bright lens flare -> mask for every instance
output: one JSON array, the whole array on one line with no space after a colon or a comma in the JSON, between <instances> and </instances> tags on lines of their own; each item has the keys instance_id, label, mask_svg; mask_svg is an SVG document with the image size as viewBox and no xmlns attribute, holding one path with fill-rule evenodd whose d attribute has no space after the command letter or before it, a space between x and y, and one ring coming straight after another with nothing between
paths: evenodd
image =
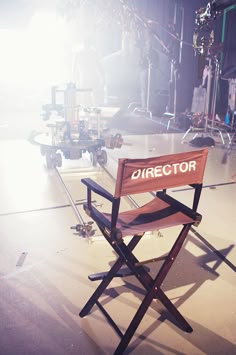
<instances>
[{"instance_id":1,"label":"bright lens flare","mask_svg":"<svg viewBox=\"0 0 236 355\"><path fill-rule=\"evenodd\" d=\"M32 18L27 28L18 30L0 29L1 54L0 59L0 74L2 83L8 86L16 88L43 88L65 81L68 69L66 62L66 49L67 25L64 19L54 14L41 12L35 14Z\"/></svg>"}]
</instances>

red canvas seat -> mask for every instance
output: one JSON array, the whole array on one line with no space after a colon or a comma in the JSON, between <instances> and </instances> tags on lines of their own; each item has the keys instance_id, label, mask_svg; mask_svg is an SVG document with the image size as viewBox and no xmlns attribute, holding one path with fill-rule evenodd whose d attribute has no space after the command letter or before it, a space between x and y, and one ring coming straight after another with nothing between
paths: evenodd
<instances>
[{"instance_id":1,"label":"red canvas seat","mask_svg":"<svg viewBox=\"0 0 236 355\"><path fill-rule=\"evenodd\" d=\"M145 205L135 210L126 211L119 214L117 221L116 228L120 231L122 236L128 236L154 230L170 227L172 226L190 223L196 223L194 216L191 216L184 213L179 211L175 208L171 206L171 203L165 202L160 197L155 197L154 199ZM111 221L111 215L107 214L103 215Z\"/></svg>"},{"instance_id":2,"label":"red canvas seat","mask_svg":"<svg viewBox=\"0 0 236 355\"><path fill-rule=\"evenodd\" d=\"M202 184L208 149L200 150L143 159L119 159L115 191L113 195L89 178L81 180L87 187L87 201L84 205L85 210L91 218L95 221L105 238L117 254L118 258L109 272L101 274L102 282L83 308L80 313L81 318L87 315L92 307L96 304L119 335L121 340L114 354L122 354L130 341L149 306L154 299L162 302L169 311L176 319L182 329L188 332L192 331L191 327L164 293L160 286L167 275L185 240L192 225L197 226L201 220L201 216L197 211L199 201L202 188ZM119 329L98 300L102 294L124 264L125 264L146 290L146 295L124 335ZM158 257L155 259L164 261L155 278L151 277L147 269L134 255L132 251L139 242L146 232L153 231L174 226L183 226L173 246L167 255L163 258ZM120 200L125 196L135 195L149 193L150 201L136 208L120 212ZM178 187L189 185L193 188L192 204L188 206L168 194L167 189ZM100 212L92 203L92 193L98 194L111 202L111 213ZM125 242L126 236L134 236L127 246ZM98 274L94 279L98 280Z\"/></svg>"}]
</instances>

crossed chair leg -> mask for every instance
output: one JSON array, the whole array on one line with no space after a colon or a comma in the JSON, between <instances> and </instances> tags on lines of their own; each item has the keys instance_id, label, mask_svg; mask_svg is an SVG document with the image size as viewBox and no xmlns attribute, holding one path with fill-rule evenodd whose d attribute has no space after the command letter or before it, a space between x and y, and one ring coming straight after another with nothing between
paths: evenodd
<instances>
[{"instance_id":1,"label":"crossed chair leg","mask_svg":"<svg viewBox=\"0 0 236 355\"><path fill-rule=\"evenodd\" d=\"M119 242L115 242L102 230L103 235L115 251L119 256L118 258L111 268L106 274L102 276L102 281L80 312L80 317L85 317L90 311L95 304L97 305L119 336L120 336L121 340L113 355L122 354L125 350L136 331L141 321L153 300L158 299L172 315L180 326L185 332L192 332L192 328L165 294L160 288L183 244L192 225L188 224L183 227L179 235L168 254L164 259L165 260L155 278L153 279L143 264L134 255L132 251L136 246L144 235L136 235L135 234L127 246L121 239ZM123 335L116 323L112 319L98 300L99 298L124 264L126 264L132 273L136 277L146 290L146 294L127 329Z\"/></svg>"}]
</instances>

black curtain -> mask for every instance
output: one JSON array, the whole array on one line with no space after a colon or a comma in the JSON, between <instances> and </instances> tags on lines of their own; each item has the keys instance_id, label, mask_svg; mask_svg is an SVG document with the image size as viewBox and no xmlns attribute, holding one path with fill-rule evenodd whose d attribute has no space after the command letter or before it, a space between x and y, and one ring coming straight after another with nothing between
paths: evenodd
<instances>
[{"instance_id":1,"label":"black curtain","mask_svg":"<svg viewBox=\"0 0 236 355\"><path fill-rule=\"evenodd\" d=\"M131 0L129 1L135 3L140 15L146 19L155 20L157 24L152 24L151 27L154 33L156 33L170 50L170 56L167 55L158 41L154 39L154 46L159 50L160 64L158 69L159 73L157 80L158 88L166 90L171 91L169 83L171 71L171 62L174 58L178 66L179 54L179 42L173 39L168 32L172 30L168 27L176 21L175 28L176 32L180 37L181 27L181 7L184 7L184 42L189 44L183 44L182 55L182 61L178 67L177 107L177 111L180 112L185 111L186 108L191 107L193 89L198 79L198 58L194 54L192 46L193 35L195 26L195 11L207 2L204 0L196 0L194 1L184 0ZM161 96L160 100L164 100ZM173 100L169 100L173 103Z\"/></svg>"},{"instance_id":2,"label":"black curtain","mask_svg":"<svg viewBox=\"0 0 236 355\"><path fill-rule=\"evenodd\" d=\"M236 78L236 41L235 37L236 31L236 7L228 11L226 16L225 35L223 54L223 61L222 76L227 79L229 79Z\"/></svg>"},{"instance_id":3,"label":"black curtain","mask_svg":"<svg viewBox=\"0 0 236 355\"><path fill-rule=\"evenodd\" d=\"M193 91L194 87L199 85L198 70L198 56L195 56L192 44L195 25L195 11L199 9L203 4L206 5L206 0L196 0L192 1L188 0L127 0L122 2L118 0L111 0L111 3L116 7L118 14L122 3L133 11L128 11L131 18L130 22L135 16L135 11L142 20L148 21L151 29L150 33L153 32L152 41L154 48L158 51L159 59L159 63L155 75L156 104L163 113L169 101L174 101L167 98L170 93L171 65L172 59L179 60L179 41L175 40L168 32L172 30L170 27L176 20L176 25L175 29L179 36L181 31L181 8L184 8L184 43L182 51L182 60L178 68L177 108L177 112L182 112L191 107ZM112 18L109 28L105 35L106 40L100 42L107 46L112 30L112 22L114 25L114 18ZM155 36L156 35L170 50L170 55L166 54L164 48ZM116 36L112 36L112 45L118 42L114 40ZM115 51L113 47L109 52L104 54L107 55ZM142 23L137 19L137 23L142 28ZM120 31L119 25L117 25L116 30ZM142 45L139 47L142 49Z\"/></svg>"}]
</instances>

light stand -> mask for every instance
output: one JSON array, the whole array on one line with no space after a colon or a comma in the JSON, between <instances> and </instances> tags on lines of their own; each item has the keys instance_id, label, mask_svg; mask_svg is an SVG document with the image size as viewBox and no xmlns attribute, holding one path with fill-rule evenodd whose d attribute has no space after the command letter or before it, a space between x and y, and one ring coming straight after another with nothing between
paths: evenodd
<instances>
[{"instance_id":1,"label":"light stand","mask_svg":"<svg viewBox=\"0 0 236 355\"><path fill-rule=\"evenodd\" d=\"M225 142L222 131L216 124L215 114L216 110L217 93L220 75L220 66L219 59L217 55L215 55L214 58L215 69L214 72L214 78L212 91L212 95L211 108L209 107L210 105L210 93L211 89L212 73L212 59L209 59L209 74L208 78L209 84L209 89L207 85L207 95L206 100L208 100L207 103L207 110L206 115L205 130L206 134L210 129L212 136L214 132L218 132L219 135L221 139L222 144L225 144ZM209 116L210 114L211 121L211 125L208 124ZM228 137L228 132L226 132L226 133Z\"/></svg>"},{"instance_id":2,"label":"light stand","mask_svg":"<svg viewBox=\"0 0 236 355\"><path fill-rule=\"evenodd\" d=\"M146 106L144 107L135 107L133 111L135 113L139 112L142 113L147 113L150 119L152 119L152 113L150 110L150 97L151 79L151 71L152 65L151 60L149 54L146 59L147 59L148 64L147 73L146 90L145 96L146 100L144 100L146 104ZM142 88L141 89L142 91Z\"/></svg>"},{"instance_id":3,"label":"light stand","mask_svg":"<svg viewBox=\"0 0 236 355\"><path fill-rule=\"evenodd\" d=\"M123 0L119 0L124 10L124 12L128 12L129 18L134 19L134 24L142 30L149 34L148 35L153 37L160 45L164 53L167 55L170 53L168 48L165 44L153 30L150 25L156 21L147 20L143 18L133 9L129 7L127 3ZM148 66L147 80L146 97L146 105L143 109L143 107L135 107L133 105L137 103L130 103L128 107L129 110L133 106L134 108L132 112L142 112L147 113L150 119L152 119L152 113L150 110L150 100L151 78L151 71L152 65L150 57L150 48L149 48L147 56Z\"/></svg>"},{"instance_id":4,"label":"light stand","mask_svg":"<svg viewBox=\"0 0 236 355\"><path fill-rule=\"evenodd\" d=\"M222 130L219 126L216 125L216 121L215 116L216 109L217 93L220 75L220 64L217 55L208 57L208 64L207 83L205 103L204 112L204 116L205 122L204 127L204 131L202 134L202 138L210 132L210 135L213 136L214 132L216 132L220 135L221 142L224 146L225 142L223 133L225 133L230 142L231 139L229 134L226 130ZM185 133L182 140L182 142L189 132L195 130L192 125ZM199 135L197 132L192 139ZM215 140L211 137L212 142L213 144ZM213 73L213 61L214 63L214 75ZM211 124L209 124L209 117L211 121ZM214 79L212 84L213 74Z\"/></svg>"},{"instance_id":5,"label":"light stand","mask_svg":"<svg viewBox=\"0 0 236 355\"><path fill-rule=\"evenodd\" d=\"M151 61L149 57L148 60L148 67L147 84L147 89L146 106L146 112L148 112L152 115L153 114L149 111L150 97L150 92L151 76Z\"/></svg>"},{"instance_id":6,"label":"light stand","mask_svg":"<svg viewBox=\"0 0 236 355\"><path fill-rule=\"evenodd\" d=\"M173 121L176 122L177 112L177 86L178 68L179 65L179 68L182 62L183 38L184 36L184 8L182 7L178 7L181 12L181 27L180 31L179 50L179 55L178 60L177 58L175 62L172 58L171 65L170 83L173 83L173 99L172 97L173 103L173 113L168 113L168 117L169 115L171 117L168 122L167 129L169 129L170 124L171 120L175 120ZM176 25L177 11L177 3L175 6L174 25ZM171 93L170 91L168 110L169 112L171 108L172 110L171 97ZM177 64L176 62L178 62L178 66Z\"/></svg>"},{"instance_id":7,"label":"light stand","mask_svg":"<svg viewBox=\"0 0 236 355\"><path fill-rule=\"evenodd\" d=\"M171 62L171 68L170 83L173 83L170 86L169 98L168 111L172 110L173 107L173 113L170 114L172 119L174 119L176 118L177 110L177 70L176 65L173 59ZM173 106L171 103L171 86L173 87L173 96L172 98L173 102Z\"/></svg>"},{"instance_id":8,"label":"light stand","mask_svg":"<svg viewBox=\"0 0 236 355\"><path fill-rule=\"evenodd\" d=\"M205 122L204 125L203 132L201 132L202 138L208 133L208 129L209 125L208 124L210 109L211 92L212 86L212 60L209 56L208 61L207 77L207 83L205 100L204 109L204 114L203 112ZM186 136L191 132L196 130L196 127L192 126L194 125L191 125L182 138L182 142L183 142ZM198 132L193 136L192 141L198 136L199 132Z\"/></svg>"},{"instance_id":9,"label":"light stand","mask_svg":"<svg viewBox=\"0 0 236 355\"><path fill-rule=\"evenodd\" d=\"M179 53L179 57L178 62L179 66L181 65L182 61L183 40L184 32L184 7L180 7L179 9L181 10L181 27L180 40ZM178 70L176 66L175 65L174 74L174 93L173 116L174 114L173 119L176 120L177 110L177 78ZM175 23L176 25L176 20L177 4L175 6Z\"/></svg>"}]
</instances>

